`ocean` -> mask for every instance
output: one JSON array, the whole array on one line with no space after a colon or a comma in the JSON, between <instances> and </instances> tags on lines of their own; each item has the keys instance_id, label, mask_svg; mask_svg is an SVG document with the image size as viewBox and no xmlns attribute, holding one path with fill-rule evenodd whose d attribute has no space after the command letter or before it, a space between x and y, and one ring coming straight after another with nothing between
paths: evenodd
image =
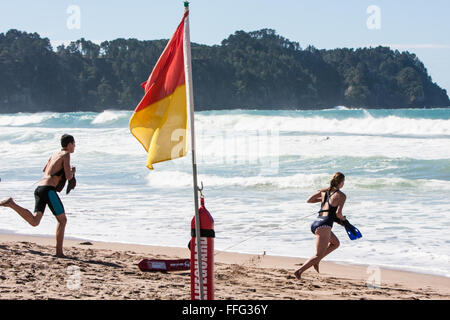
<instances>
[{"instance_id":1,"label":"ocean","mask_svg":"<svg viewBox=\"0 0 450 320\"><path fill-rule=\"evenodd\" d=\"M326 257L326 261L344 262L391 268L450 277L450 117L450 109L410 109L372 110L338 107L325 110L264 111L240 110L195 112L198 178L203 183L206 206L215 220L215 246L217 250L308 258L315 252L315 237L309 229L319 209L319 204L307 204L305 200L319 188L327 187L333 173L339 171L346 175L343 191L348 197L342 213L364 234L362 239L350 241L342 227L335 224L333 231L341 241L341 247ZM66 237L93 240L179 247L186 247L190 237L190 223L194 213L191 155L171 161L155 164L153 172L145 168L146 152L129 131L128 122L132 112L108 110L101 113L87 112L65 113L21 113L0 115L0 200L12 195L17 203L34 210L33 193L41 176L43 167L51 154L59 149L59 137L67 132L76 138L76 149L71 162L77 169L77 188L68 195L61 193L68 219ZM38 228L33 228L10 209L0 208L0 232L55 236L56 221L48 208Z\"/></svg>"}]
</instances>

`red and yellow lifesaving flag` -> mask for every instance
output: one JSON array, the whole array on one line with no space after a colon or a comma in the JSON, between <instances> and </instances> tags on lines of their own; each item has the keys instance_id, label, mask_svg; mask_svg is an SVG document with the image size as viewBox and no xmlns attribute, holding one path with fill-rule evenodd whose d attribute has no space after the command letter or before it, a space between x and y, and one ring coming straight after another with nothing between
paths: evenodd
<instances>
[{"instance_id":1,"label":"red and yellow lifesaving flag","mask_svg":"<svg viewBox=\"0 0 450 320\"><path fill-rule=\"evenodd\" d=\"M148 152L147 167L153 169L152 164L185 156L187 152L187 106L183 44L185 20L188 14L187 10L181 22L163 52L155 66L148 80L141 85L145 90L145 94L133 113L129 123L130 131Z\"/></svg>"}]
</instances>

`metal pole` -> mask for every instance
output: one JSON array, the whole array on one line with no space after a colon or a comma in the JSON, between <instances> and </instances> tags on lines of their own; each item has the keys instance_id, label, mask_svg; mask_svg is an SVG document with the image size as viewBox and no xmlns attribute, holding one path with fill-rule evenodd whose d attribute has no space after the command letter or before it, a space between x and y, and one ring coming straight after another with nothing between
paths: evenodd
<instances>
[{"instance_id":1,"label":"metal pole","mask_svg":"<svg viewBox=\"0 0 450 320\"><path fill-rule=\"evenodd\" d=\"M197 256L199 276L200 295L200 299L204 301L203 274L202 261L201 246L200 219L199 215L198 194L197 169L196 158L196 152L194 118L194 108L193 93L192 78L191 55L189 20L189 16L185 17L184 34L184 49L185 71L186 82L187 100L188 107L190 116L191 140L192 161L193 171L194 198L195 206L195 227L197 250ZM189 2L185 0L184 4L185 8L185 12L189 10ZM195 251L195 244L194 247L190 249Z\"/></svg>"}]
</instances>

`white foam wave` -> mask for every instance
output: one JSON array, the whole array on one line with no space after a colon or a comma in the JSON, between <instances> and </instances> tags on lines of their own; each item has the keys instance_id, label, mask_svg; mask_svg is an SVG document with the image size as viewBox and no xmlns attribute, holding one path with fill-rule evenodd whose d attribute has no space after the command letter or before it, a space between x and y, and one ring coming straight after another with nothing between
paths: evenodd
<instances>
[{"instance_id":1,"label":"white foam wave","mask_svg":"<svg viewBox=\"0 0 450 320\"><path fill-rule=\"evenodd\" d=\"M55 114L49 113L28 114L24 113L20 113L15 115L6 115L0 116L0 126L24 126L42 123L47 120L55 117Z\"/></svg>"},{"instance_id":2,"label":"white foam wave","mask_svg":"<svg viewBox=\"0 0 450 320\"><path fill-rule=\"evenodd\" d=\"M264 176L242 177L223 177L215 175L198 174L198 179L205 182L208 186L215 187L240 186L243 187L277 187L281 188L300 187L309 187L315 184L319 184L327 179L328 175L315 174L307 175L298 174L296 175L285 177L270 177ZM179 187L186 187L192 185L192 174L190 173L175 171L162 171L149 173L147 177L148 185L154 187L168 188Z\"/></svg>"},{"instance_id":3,"label":"white foam wave","mask_svg":"<svg viewBox=\"0 0 450 320\"><path fill-rule=\"evenodd\" d=\"M329 118L317 115L313 116L300 113L285 115L227 114L219 114L211 115L207 113L196 113L196 130L213 133L219 130L261 130L272 129L280 132L332 134L371 135L432 136L450 136L450 119L435 119L407 118L396 116L391 116L375 118L366 109L351 109L341 106L329 110L363 110L364 118L347 118L343 115L339 118ZM38 125L45 122L49 122L49 126L60 125L59 120L63 120L68 125L72 124L84 126L83 121L89 121L93 125L100 126L104 125L108 126L115 125L122 127L127 127L128 120L132 113L131 111L107 110L98 114L75 113L71 114L49 113L38 113L34 114L20 113L12 115L0 115L0 126L28 126Z\"/></svg>"},{"instance_id":4,"label":"white foam wave","mask_svg":"<svg viewBox=\"0 0 450 320\"><path fill-rule=\"evenodd\" d=\"M329 184L330 174L299 174L282 177L278 176L256 176L244 177L240 176L236 177L226 177L214 175L199 174L198 179L202 181L209 186L214 187L226 187L235 186L247 188L278 189L292 189L311 190L322 188ZM375 178L347 177L346 185L346 189L353 190L357 190L366 189L370 190L393 189L430 189L435 190L450 191L450 186L449 181L420 179L412 180L401 178ZM175 188L192 186L192 177L191 173L175 171L156 171L148 174L147 179L147 185L152 187L167 188Z\"/></svg>"},{"instance_id":5,"label":"white foam wave","mask_svg":"<svg viewBox=\"0 0 450 320\"><path fill-rule=\"evenodd\" d=\"M117 121L120 119L128 118L130 114L130 112L124 111L107 110L99 114L92 120L92 124L103 124L112 123Z\"/></svg>"},{"instance_id":6,"label":"white foam wave","mask_svg":"<svg viewBox=\"0 0 450 320\"><path fill-rule=\"evenodd\" d=\"M450 120L436 119L418 119L404 118L396 116L390 116L379 118L372 117L368 111L364 109L366 116L362 118L331 119L319 116L307 117L270 116L254 115L217 115L213 117L200 114L196 116L199 130L223 129L224 130L263 130L271 128L281 131L307 133L326 133L376 135L408 135L415 136L450 135Z\"/></svg>"},{"instance_id":7,"label":"white foam wave","mask_svg":"<svg viewBox=\"0 0 450 320\"><path fill-rule=\"evenodd\" d=\"M337 106L331 109L327 109L330 110L347 110L345 111L352 110L366 110L362 108L354 108L343 106Z\"/></svg>"}]
</instances>

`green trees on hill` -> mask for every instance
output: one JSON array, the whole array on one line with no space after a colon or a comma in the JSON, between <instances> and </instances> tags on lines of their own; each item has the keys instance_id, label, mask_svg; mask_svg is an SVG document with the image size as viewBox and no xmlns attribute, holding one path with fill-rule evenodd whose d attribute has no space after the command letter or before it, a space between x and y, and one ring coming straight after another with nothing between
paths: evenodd
<instances>
[{"instance_id":1,"label":"green trees on hill","mask_svg":"<svg viewBox=\"0 0 450 320\"><path fill-rule=\"evenodd\" d=\"M400 107L449 106L450 102L446 92L431 80L425 67L413 53L394 51L386 47L350 49L319 50L311 46L302 49L298 43L290 41L276 34L274 30L265 29L253 32L238 31L226 39L219 45L211 46L192 44L195 110L241 108L269 109L298 108L320 108L341 105L371 108L378 107L391 108ZM140 86L148 77L168 40L140 41L133 39L118 39L97 44L81 39L53 51L48 38L41 38L38 34L11 30L4 34L0 32L0 112L39 111L101 111L105 109L134 109L144 94Z\"/></svg>"}]
</instances>

